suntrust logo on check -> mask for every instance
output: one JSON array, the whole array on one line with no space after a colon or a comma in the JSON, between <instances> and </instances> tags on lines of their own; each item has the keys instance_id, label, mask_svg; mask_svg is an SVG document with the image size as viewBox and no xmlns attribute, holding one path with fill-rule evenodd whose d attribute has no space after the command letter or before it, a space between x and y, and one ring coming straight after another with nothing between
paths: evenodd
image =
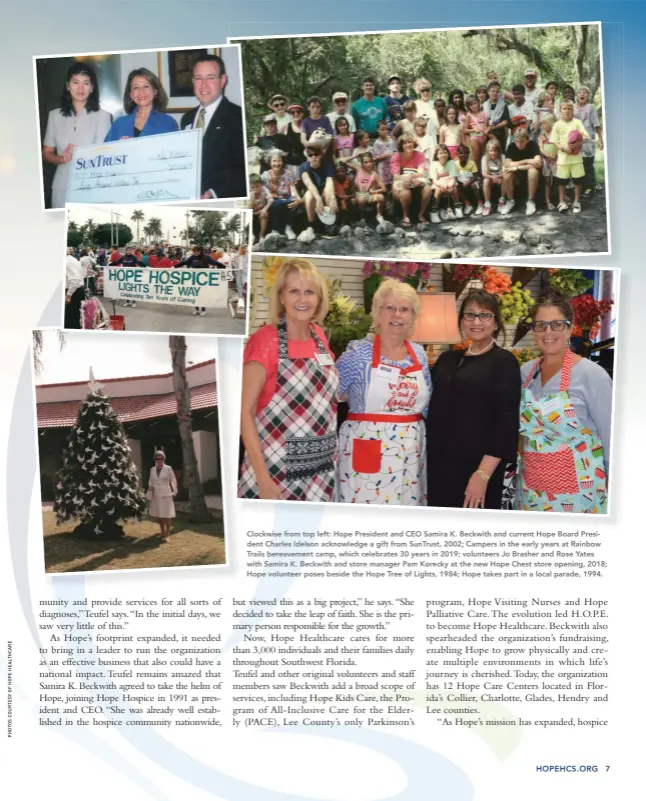
<instances>
[{"instance_id":1,"label":"suntrust logo on check","mask_svg":"<svg viewBox=\"0 0 646 801\"><path fill-rule=\"evenodd\" d=\"M103 167L108 167L122 165L126 163L127 159L127 155L106 155L102 153L98 153L95 157L88 159L78 158L76 161L76 170L91 169L95 169ZM113 148L101 148L101 150L107 150L109 153Z\"/></svg>"}]
</instances>

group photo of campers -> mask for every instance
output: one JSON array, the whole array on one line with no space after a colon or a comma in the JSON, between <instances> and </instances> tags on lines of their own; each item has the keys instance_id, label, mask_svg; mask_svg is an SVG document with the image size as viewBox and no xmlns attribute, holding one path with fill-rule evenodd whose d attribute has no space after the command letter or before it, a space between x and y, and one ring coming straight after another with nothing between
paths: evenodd
<instances>
[{"instance_id":1,"label":"group photo of campers","mask_svg":"<svg viewBox=\"0 0 646 801\"><path fill-rule=\"evenodd\" d=\"M242 40L248 152L256 250L354 255L448 258L608 251L599 27L571 25L534 28L485 29L319 37Z\"/></svg>"}]
</instances>

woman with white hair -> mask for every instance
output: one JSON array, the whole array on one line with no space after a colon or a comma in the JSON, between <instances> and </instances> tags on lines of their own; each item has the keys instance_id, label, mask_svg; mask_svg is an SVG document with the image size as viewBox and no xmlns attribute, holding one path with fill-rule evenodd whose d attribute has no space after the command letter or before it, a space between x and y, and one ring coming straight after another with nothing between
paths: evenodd
<instances>
[{"instance_id":1,"label":"woman with white hair","mask_svg":"<svg viewBox=\"0 0 646 801\"><path fill-rule=\"evenodd\" d=\"M161 536L165 542L169 539L171 532L171 523L175 515L175 509L173 499L177 492L177 482L172 468L165 463L165 454L160 450L155 453L155 466L151 468L149 478L147 496L149 503L149 515L158 519L160 524Z\"/></svg>"},{"instance_id":2,"label":"woman with white hair","mask_svg":"<svg viewBox=\"0 0 646 801\"><path fill-rule=\"evenodd\" d=\"M409 341L419 309L419 300L413 286L388 278L381 284L373 299L374 336L352 341L337 363L340 379L339 398L348 400L349 414L339 432L339 467L337 483L338 500L342 502L403 505L426 505L426 452L424 419L427 413L431 390L431 379L424 347Z\"/></svg>"},{"instance_id":3,"label":"woman with white hair","mask_svg":"<svg viewBox=\"0 0 646 801\"><path fill-rule=\"evenodd\" d=\"M262 327L249 338L244 353L241 411L241 435L246 451L238 487L238 497L272 500L329 501L333 500L337 447L336 421L338 374L326 337L320 325L328 312L328 295L326 283L313 263L303 258L285 259L278 271L269 299L269 324Z\"/></svg>"}]
</instances>

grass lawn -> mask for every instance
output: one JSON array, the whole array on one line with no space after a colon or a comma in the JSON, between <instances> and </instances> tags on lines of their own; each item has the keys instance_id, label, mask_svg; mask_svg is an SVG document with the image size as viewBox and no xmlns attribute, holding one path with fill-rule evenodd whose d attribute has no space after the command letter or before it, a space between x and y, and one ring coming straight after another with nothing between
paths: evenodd
<instances>
[{"instance_id":1,"label":"grass lawn","mask_svg":"<svg viewBox=\"0 0 646 801\"><path fill-rule=\"evenodd\" d=\"M78 522L70 522L57 526L54 511L43 511L45 568L47 573L66 573L78 571L113 570L224 564L226 560L223 521L221 515L216 512L214 521L207 524L198 524L190 522L187 514L179 512L173 522L170 541L162 542L157 522L146 517L141 522L133 521L122 524L126 537L121 541L90 541L73 538L70 534Z\"/></svg>"}]
</instances>

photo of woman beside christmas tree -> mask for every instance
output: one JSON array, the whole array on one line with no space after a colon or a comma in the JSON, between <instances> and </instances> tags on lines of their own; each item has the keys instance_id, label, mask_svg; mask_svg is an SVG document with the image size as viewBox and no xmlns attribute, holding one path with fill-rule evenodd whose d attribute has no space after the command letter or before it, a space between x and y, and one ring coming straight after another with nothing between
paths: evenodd
<instances>
[{"instance_id":1,"label":"photo of woman beside christmas tree","mask_svg":"<svg viewBox=\"0 0 646 801\"><path fill-rule=\"evenodd\" d=\"M129 334L99 338L83 332L66 332L61 336L52 330L34 331L33 344L41 492L46 571L58 573L103 570L222 564L226 561L222 504L219 422L216 391L215 344L210 338Z\"/></svg>"}]
</instances>

